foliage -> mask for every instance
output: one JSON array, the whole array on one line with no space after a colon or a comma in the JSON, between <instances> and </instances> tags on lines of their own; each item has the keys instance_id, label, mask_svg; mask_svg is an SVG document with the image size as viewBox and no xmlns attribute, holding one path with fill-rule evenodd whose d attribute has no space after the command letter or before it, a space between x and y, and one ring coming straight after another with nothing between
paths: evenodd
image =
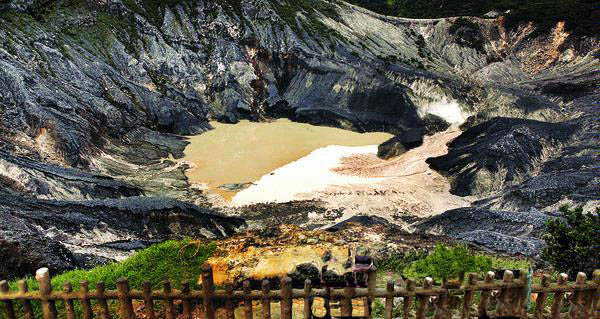
<instances>
[{"instance_id":1,"label":"foliage","mask_svg":"<svg viewBox=\"0 0 600 319\"><path fill-rule=\"evenodd\" d=\"M426 277L432 277L437 280L452 279L463 275L468 272L484 272L492 269L492 260L488 257L481 255L473 255L466 246L459 246L452 248L440 243L435 248L432 254L411 264L404 272L407 277L415 277L419 278Z\"/></svg>"},{"instance_id":2,"label":"foliage","mask_svg":"<svg viewBox=\"0 0 600 319\"><path fill-rule=\"evenodd\" d=\"M515 0L499 0L495 1L483 0L395 0L345 0L351 3L358 5L382 14L414 18L435 18L461 16L482 16L493 10L504 12L510 9L510 13L506 16L510 28L522 23L532 21L543 31L548 31L555 26L558 21L565 21L568 29L579 35L598 36L598 23L600 19L600 2L593 0L531 0L527 1Z\"/></svg>"},{"instance_id":3,"label":"foliage","mask_svg":"<svg viewBox=\"0 0 600 319\"><path fill-rule=\"evenodd\" d=\"M492 264L492 269L503 270L529 269L531 265L530 261L524 258L509 258L490 255L484 255L491 260Z\"/></svg>"},{"instance_id":4,"label":"foliage","mask_svg":"<svg viewBox=\"0 0 600 319\"><path fill-rule=\"evenodd\" d=\"M479 30L479 26L475 23L470 20L463 17L461 17L457 19L449 29L449 33L453 34L457 33L460 28L463 27L472 30Z\"/></svg>"},{"instance_id":5,"label":"foliage","mask_svg":"<svg viewBox=\"0 0 600 319\"><path fill-rule=\"evenodd\" d=\"M377 262L377 269L385 271L390 271L396 273L402 274L405 268L409 266L413 262L426 258L428 256L428 252L425 250L417 250L416 249L403 252L394 253L381 260Z\"/></svg>"},{"instance_id":6,"label":"foliage","mask_svg":"<svg viewBox=\"0 0 600 319\"><path fill-rule=\"evenodd\" d=\"M339 14L333 4L320 0L285 0L283 1L274 1L273 4L278 15L300 38L304 38L303 29L311 35L319 35L327 37L332 41L336 38L341 41L345 41L343 37L337 31L332 29L322 22L319 15L323 15L334 20L340 20ZM298 23L300 13L305 19L300 27Z\"/></svg>"},{"instance_id":7,"label":"foliage","mask_svg":"<svg viewBox=\"0 0 600 319\"><path fill-rule=\"evenodd\" d=\"M138 252L124 261L101 266L88 270L75 270L67 272L52 278L52 286L54 290L62 290L63 282L71 282L74 288L79 287L79 283L85 280L90 283L90 289L94 289L97 281L103 281L107 289L115 289L117 280L122 277L128 278L130 286L134 288L140 288L143 282L147 280L158 286L164 280L170 280L174 287L180 287L183 282L190 282L193 288L201 272L203 264L212 254L216 247L214 243L205 245L188 240L182 241L168 241L153 245ZM29 278L28 283L31 289L37 289L38 285L34 278ZM16 282L11 282L11 288L16 290Z\"/></svg>"},{"instance_id":8,"label":"foliage","mask_svg":"<svg viewBox=\"0 0 600 319\"><path fill-rule=\"evenodd\" d=\"M543 238L546 244L542 254L542 259L548 261L559 271L567 273L574 278L578 271L584 271L590 276L595 269L600 268L600 208L596 209L596 213L584 213L581 207L572 209L564 205L560 210L563 214L564 219L558 218L550 220L546 223L547 234Z\"/></svg>"}]
</instances>

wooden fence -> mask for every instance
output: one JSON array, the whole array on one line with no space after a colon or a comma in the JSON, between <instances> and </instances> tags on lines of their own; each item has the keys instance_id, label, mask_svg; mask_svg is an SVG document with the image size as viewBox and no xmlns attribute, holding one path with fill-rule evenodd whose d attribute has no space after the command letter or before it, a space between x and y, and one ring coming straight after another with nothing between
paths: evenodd
<instances>
[{"instance_id":1,"label":"wooden fence","mask_svg":"<svg viewBox=\"0 0 600 319\"><path fill-rule=\"evenodd\" d=\"M241 306L244 319L254 318L253 310L260 306L262 318L271 319L271 302L279 302L281 319L303 318L308 319L313 318L311 309L314 298L323 298L324 302L339 302L340 318L374 318L371 305L375 299L383 299L383 317L387 319L393 317L422 319L431 317L436 319L449 318L548 318L557 319L600 318L600 270L594 273L593 280L589 281L584 273L579 273L575 282L569 282L566 274L561 274L557 282L552 282L549 276L544 276L539 284L531 284L525 276L515 279L512 271L505 271L502 280L496 280L494 272L490 272L480 281L475 274L468 274L462 283L434 285L432 278L426 278L419 287L411 279L404 282L388 282L386 288L376 287L376 271L368 273L368 288L347 287L338 289L325 288L313 289L310 280L305 281L303 290L292 288L292 279L288 277L281 278L278 290L269 290L269 280L262 281L262 290L252 290L249 281L243 282L243 291L234 291L230 285L224 290L215 290L212 271L209 265L202 272L202 290L190 290L189 285L184 284L181 290L172 289L169 282L165 282L161 291L151 291L151 282L144 282L141 290L131 290L127 279L119 279L114 290L107 290L102 282L97 283L95 291L89 290L87 282L81 282L79 290L74 292L70 283L65 283L63 291L52 291L49 273L45 267L35 274L40 290L29 292L25 281L19 281L18 291L10 291L7 281L0 282L0 303L4 302L3 316L8 319L22 318L35 319L35 312L31 302L41 303L43 319L54 319L59 318L56 302L63 303L66 314L59 317L71 319L80 316L84 319L94 318L111 319L113 307L107 301L118 300L118 311L114 309L121 319L132 319L138 316L148 319L156 319L155 301L159 300L166 319L192 319L194 307L201 307L203 316L208 319L221 318L234 318L234 309ZM299 299L304 311L293 313L293 301ZM536 296L532 310L528 312L528 297L530 293ZM362 302L359 316L353 316L353 304ZM145 306L134 311L134 300ZM76 307L75 300L80 304Z\"/></svg>"}]
</instances>

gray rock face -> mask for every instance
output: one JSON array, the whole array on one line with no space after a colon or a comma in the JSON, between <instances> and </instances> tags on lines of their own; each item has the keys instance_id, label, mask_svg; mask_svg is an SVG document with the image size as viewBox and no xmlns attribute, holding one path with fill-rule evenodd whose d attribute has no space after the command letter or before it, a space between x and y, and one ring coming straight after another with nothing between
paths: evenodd
<instances>
[{"instance_id":1,"label":"gray rock face","mask_svg":"<svg viewBox=\"0 0 600 319\"><path fill-rule=\"evenodd\" d=\"M98 260L97 256L102 256L106 260L127 256L131 250L142 248L150 243L169 239L189 237L204 238L220 238L234 234L245 222L241 219L223 216L190 204L166 198L133 197L121 199L74 201L40 200L5 194L0 195L0 255L11 261L0 268L0 274L3 278L29 275L42 266L46 266L56 273L75 268L93 266Z\"/></svg>"},{"instance_id":2,"label":"gray rock face","mask_svg":"<svg viewBox=\"0 0 600 319\"><path fill-rule=\"evenodd\" d=\"M401 135L394 137L378 146L377 156L383 159L387 159L398 156L404 153L408 150L422 145L423 141L422 130L420 129L413 129L403 132Z\"/></svg>"},{"instance_id":3,"label":"gray rock face","mask_svg":"<svg viewBox=\"0 0 600 319\"><path fill-rule=\"evenodd\" d=\"M533 170L534 166L541 158L545 150L552 147L558 147L562 143L567 142L575 132L577 126L559 123L549 123L529 120L510 118L495 118L470 128L449 144L449 151L447 155L426 160L432 168L445 172L453 177L452 193L463 196L481 194L502 187L504 183L509 183Z\"/></svg>"},{"instance_id":4,"label":"gray rock face","mask_svg":"<svg viewBox=\"0 0 600 319\"><path fill-rule=\"evenodd\" d=\"M517 212L490 210L475 208L462 208L451 210L414 225L416 232L431 234L444 234L456 239L471 242L495 251L499 251L511 254L518 254L526 256L538 256L541 252L543 242L540 238L544 232L545 222L550 219L560 217L560 214L546 213L535 210L524 212Z\"/></svg>"}]
</instances>

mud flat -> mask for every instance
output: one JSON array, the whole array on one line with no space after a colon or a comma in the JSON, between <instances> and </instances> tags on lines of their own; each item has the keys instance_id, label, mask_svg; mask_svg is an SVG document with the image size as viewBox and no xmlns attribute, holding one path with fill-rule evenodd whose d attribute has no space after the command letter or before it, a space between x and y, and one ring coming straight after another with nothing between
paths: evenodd
<instances>
[{"instance_id":1,"label":"mud flat","mask_svg":"<svg viewBox=\"0 0 600 319\"><path fill-rule=\"evenodd\" d=\"M183 160L193 164L186 174L192 183L213 193L218 193L227 200L232 198L238 191L259 180L263 176L268 174L279 168L304 157L317 149L331 145L346 146L358 146L377 145L392 137L386 133L358 133L340 129L293 122L285 118L266 123L258 123L246 121L242 121L236 124L210 123L215 129L200 135L188 138L190 143L185 150L185 156ZM329 165L327 159L323 158L323 165Z\"/></svg>"},{"instance_id":2,"label":"mud flat","mask_svg":"<svg viewBox=\"0 0 600 319\"><path fill-rule=\"evenodd\" d=\"M364 214L378 216L399 224L409 224L418 219L439 214L449 209L469 206L471 199L467 197L461 197L450 194L450 185L448 180L435 171L425 162L427 158L447 153L447 143L458 136L461 132L458 128L452 127L446 131L425 138L423 146L411 150L398 157L388 160L382 160L376 156L377 146L350 147L330 146L315 150L307 156L266 174L250 187L233 196L232 204L240 206L250 204L310 200L322 201L328 209L340 210L344 212L339 220L343 220L355 215Z\"/></svg>"}]
</instances>

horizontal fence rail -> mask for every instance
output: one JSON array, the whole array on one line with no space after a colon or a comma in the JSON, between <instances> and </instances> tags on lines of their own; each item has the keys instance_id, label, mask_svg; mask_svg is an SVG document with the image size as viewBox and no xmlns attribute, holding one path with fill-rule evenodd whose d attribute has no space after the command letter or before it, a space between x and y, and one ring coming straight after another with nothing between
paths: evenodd
<instances>
[{"instance_id":1,"label":"horizontal fence rail","mask_svg":"<svg viewBox=\"0 0 600 319\"><path fill-rule=\"evenodd\" d=\"M95 290L89 290L89 282L81 282L78 291L74 291L71 282L64 283L62 291L52 291L48 269L43 267L35 275L40 288L36 291L29 291L25 281L18 281L18 291L10 291L8 281L0 281L0 303L4 304L0 318L14 319L19 318L34 319L36 315L33 304L40 305L43 319L76 318L90 319L94 318L111 319L117 317L123 319L142 317L148 319L236 318L240 313L244 319L253 319L255 310L260 309L261 318L272 319L272 306L278 306L280 319L300 318L313 319L313 304L316 298L322 298L326 310L332 302L338 302L339 314L321 316L317 318L412 318L418 319L471 318L531 318L572 319L585 318L600 319L600 270L595 271L591 281L584 273L579 273L574 282L569 282L567 274L561 274L556 282L551 282L550 276L544 275L539 284L532 284L522 270L520 278L515 279L512 271L505 271L502 280L496 280L494 272L489 272L480 281L476 273L469 273L462 282L434 284L433 279L427 277L419 287L413 280L387 282L386 288L377 288L377 272L373 269L368 275L368 288L351 287L337 288L313 288L310 280L305 280L303 289L293 289L291 277L283 277L279 283L280 289L271 290L269 281L264 279L260 290L252 290L249 281L243 282L243 290L236 290L230 285L223 289L215 289L211 266L205 266L202 273L202 290L191 290L189 284L183 284L181 289L172 289L170 282L164 282L162 290L152 291L150 281L143 282L141 290L131 289L127 280L123 277L116 282L117 290L106 290L103 282L97 282ZM375 313L373 304L376 299L382 301L382 313ZM59 316L56 303L62 303L65 313ZM294 309L294 300L299 300L302 306L300 310ZM156 300L162 303L160 315L156 311ZM363 302L360 309L353 309L357 303ZM134 310L134 302L144 305ZM201 315L193 316L198 307Z\"/></svg>"}]
</instances>

